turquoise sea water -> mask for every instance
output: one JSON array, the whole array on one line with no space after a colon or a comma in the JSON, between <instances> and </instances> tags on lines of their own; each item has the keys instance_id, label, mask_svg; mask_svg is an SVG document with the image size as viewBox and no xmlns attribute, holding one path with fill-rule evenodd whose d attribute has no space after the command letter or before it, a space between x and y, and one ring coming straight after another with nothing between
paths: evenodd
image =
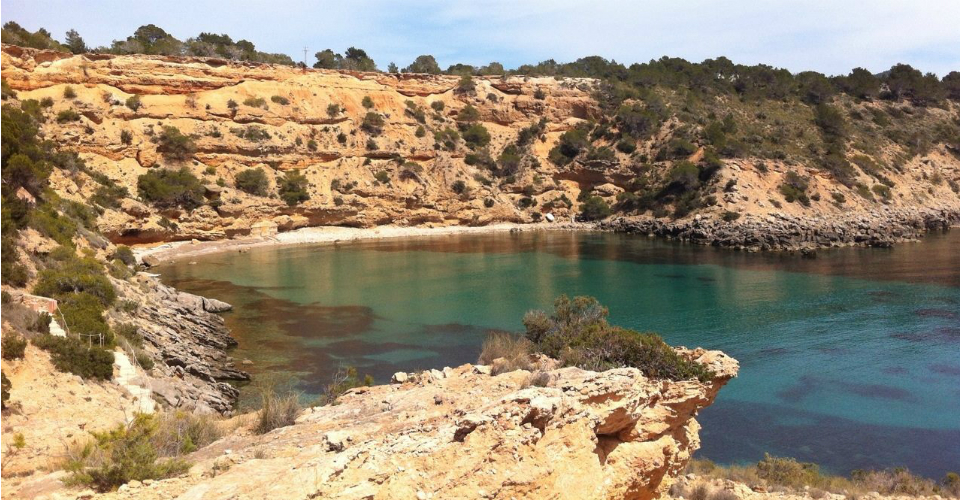
<instances>
[{"instance_id":1,"label":"turquoise sea water","mask_svg":"<svg viewBox=\"0 0 960 500\"><path fill-rule=\"evenodd\" d=\"M200 257L160 268L164 281L179 288L230 302L235 310L224 315L240 345L232 356L253 361L251 373L291 376L306 395L317 395L337 367L351 365L385 383L392 373L475 362L483 338L490 329L520 331L522 315L531 308L549 309L557 295L592 295L609 307L611 323L659 333L671 344L721 349L741 360L741 375L722 390L716 403L701 414L703 448L698 455L724 463L755 462L764 452L817 462L832 472L846 473L855 468L904 466L933 478L960 467L960 233L932 236L923 242L890 249L843 249L819 252L817 259L777 254L751 254L613 234L543 232L423 238L332 246L265 249Z\"/></svg>"}]
</instances>

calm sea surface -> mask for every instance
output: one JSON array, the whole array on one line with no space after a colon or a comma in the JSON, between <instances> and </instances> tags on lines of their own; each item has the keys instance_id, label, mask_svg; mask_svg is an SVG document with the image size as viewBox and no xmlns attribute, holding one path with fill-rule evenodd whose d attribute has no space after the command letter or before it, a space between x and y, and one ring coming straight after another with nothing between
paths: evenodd
<instances>
[{"instance_id":1,"label":"calm sea surface","mask_svg":"<svg viewBox=\"0 0 960 500\"><path fill-rule=\"evenodd\" d=\"M235 308L224 316L239 344L232 356L253 361L250 372L290 377L307 396L316 395L339 366L353 365L385 384L393 373L475 362L483 337L492 329L520 331L522 314L533 308L549 309L558 294L595 296L610 309L610 322L639 330L658 332L671 344L722 349L741 361L741 375L722 390L716 403L701 413L703 447L698 455L724 463L756 462L765 452L817 462L832 472L845 473L855 468L902 466L933 478L960 467L960 230L891 249L844 249L821 251L815 260L792 255L745 253L614 234L552 232L435 237L342 245L257 250L206 256L161 267L164 281L184 290L227 301Z\"/></svg>"}]
</instances>

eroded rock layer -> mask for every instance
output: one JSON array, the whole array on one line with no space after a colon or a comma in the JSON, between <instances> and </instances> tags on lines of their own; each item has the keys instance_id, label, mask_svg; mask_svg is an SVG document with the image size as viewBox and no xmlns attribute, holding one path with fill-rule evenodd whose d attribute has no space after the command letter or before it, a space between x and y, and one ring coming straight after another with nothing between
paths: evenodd
<instances>
[{"instance_id":1,"label":"eroded rock layer","mask_svg":"<svg viewBox=\"0 0 960 500\"><path fill-rule=\"evenodd\" d=\"M404 382L354 390L340 398L337 405L313 408L299 418L296 424L259 437L238 433L192 456L199 461L190 475L116 493L119 498L225 499L230 498L456 499L475 498L651 499L662 495L699 446L697 412L712 403L720 388L738 372L738 362L717 351L680 351L709 366L717 376L708 382L651 380L632 367L596 373L575 368L550 369L548 365L538 378L524 369L491 377L489 366L467 365L394 377Z\"/></svg>"}]
</instances>

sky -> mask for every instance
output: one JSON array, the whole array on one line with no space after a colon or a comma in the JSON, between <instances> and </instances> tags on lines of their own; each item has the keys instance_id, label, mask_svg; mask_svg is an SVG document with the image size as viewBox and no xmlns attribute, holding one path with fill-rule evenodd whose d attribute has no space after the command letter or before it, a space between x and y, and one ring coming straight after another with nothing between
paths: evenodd
<instances>
[{"instance_id":1,"label":"sky","mask_svg":"<svg viewBox=\"0 0 960 500\"><path fill-rule=\"evenodd\" d=\"M314 63L313 53L329 47L340 53L352 45L366 50L382 70L391 61L403 67L420 54L433 54L443 68L455 63L482 65L496 60L508 68L549 59L566 62L588 55L599 55L626 64L649 61L665 55L695 61L722 56L743 64L763 63L797 72L811 69L831 75L844 74L859 66L878 73L901 61L941 76L960 67L960 0L588 0L390 1L368 0L243 0L221 1L195 0L3 0L0 15L4 23L12 19L31 31L43 26L61 41L67 29L76 29L90 46L108 45L113 39L124 39L140 25L154 23L183 41L203 31L229 34L234 40L248 39L261 51L285 53L300 61L307 46L309 64Z\"/></svg>"}]
</instances>

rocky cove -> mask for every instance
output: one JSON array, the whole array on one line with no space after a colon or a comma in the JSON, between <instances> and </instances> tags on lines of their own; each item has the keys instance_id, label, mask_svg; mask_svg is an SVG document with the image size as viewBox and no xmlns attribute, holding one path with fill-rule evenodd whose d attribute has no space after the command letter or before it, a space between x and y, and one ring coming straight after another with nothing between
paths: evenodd
<instances>
[{"instance_id":1,"label":"rocky cove","mask_svg":"<svg viewBox=\"0 0 960 500\"><path fill-rule=\"evenodd\" d=\"M63 304L94 310L94 328L124 330L137 344L121 367L123 382L86 380L63 369L36 324L4 322L4 343L13 328L31 339L17 359L4 359L16 410L4 413L5 497L92 497L93 492L66 490L60 455L78 453L66 444L120 422L133 429L130 382L153 396L166 417L221 415L224 433L209 446L177 448L191 466L164 480L127 481L106 498L654 498L666 496L697 450L725 465L756 462L767 452L819 462L830 472L905 465L934 478L958 461L954 395L957 287L956 239L940 234L960 221L956 101L945 98L935 106L910 98L870 99L839 92L827 109L798 98L713 95L662 83L622 94L605 79L578 76L452 75L298 68L222 58L65 52L9 45L5 34L2 57L4 88L4 230L4 292L6 300L44 287ZM635 368L589 369L535 354L524 367L503 371L504 358L478 363L483 341L494 332L519 332L521 317L565 294L597 296L623 327L661 332L680 358L709 368L710 377L656 377ZM273 375L288 377L310 407L288 425L260 434L250 404L250 385ZM371 375L379 385L353 388L324 405L312 403L345 365ZM9 131L23 132L23 151L40 166L8 180ZM752 495L743 484L720 488Z\"/></svg>"}]
</instances>

